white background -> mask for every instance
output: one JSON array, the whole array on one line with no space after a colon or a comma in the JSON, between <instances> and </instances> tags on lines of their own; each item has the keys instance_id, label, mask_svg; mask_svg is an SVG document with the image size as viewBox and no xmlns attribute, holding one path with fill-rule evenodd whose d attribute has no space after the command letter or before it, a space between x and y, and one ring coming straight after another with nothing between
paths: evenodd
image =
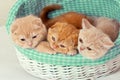
<instances>
[{"instance_id":1,"label":"white background","mask_svg":"<svg viewBox=\"0 0 120 80\"><path fill-rule=\"evenodd\" d=\"M21 66L20 66L16 56L15 51L12 45L12 43L9 38L5 29L5 27L0 27L0 80L41 80L43 79L39 79L34 77L30 75L26 72L25 72ZM112 75L99 79L97 80L120 80L120 71L118 71L118 72Z\"/></svg>"},{"instance_id":2,"label":"white background","mask_svg":"<svg viewBox=\"0 0 120 80\"><path fill-rule=\"evenodd\" d=\"M6 21L8 13L10 10L10 9L12 6L17 0L0 0L0 25L4 25Z\"/></svg>"}]
</instances>

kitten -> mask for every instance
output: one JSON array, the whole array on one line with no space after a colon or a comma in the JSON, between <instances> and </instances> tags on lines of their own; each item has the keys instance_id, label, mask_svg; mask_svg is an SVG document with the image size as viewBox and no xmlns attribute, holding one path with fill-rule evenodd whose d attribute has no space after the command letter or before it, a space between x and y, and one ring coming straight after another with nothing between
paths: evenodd
<instances>
[{"instance_id":1,"label":"kitten","mask_svg":"<svg viewBox=\"0 0 120 80\"><path fill-rule=\"evenodd\" d=\"M105 54L110 48L114 46L114 44L112 40L112 39L115 40L116 36L114 39L108 34L107 35L107 31L108 29L110 34L110 31L113 35L115 33L114 27L112 30L112 27L118 26L115 24L110 20L111 21L107 20L109 21L105 20L100 20L102 21L97 20L100 22L96 22L96 24L95 25L97 26L94 26L89 23L90 22L85 19L82 20L82 25L83 29L80 30L78 41L78 49L79 53L87 58L92 59L96 59L101 58L104 54L105 56ZM107 29L106 31L104 30Z\"/></svg>"},{"instance_id":2,"label":"kitten","mask_svg":"<svg viewBox=\"0 0 120 80\"><path fill-rule=\"evenodd\" d=\"M48 34L48 38L47 36L48 41L50 44L51 48L55 50L57 52L59 52L65 54L73 55L77 53L77 51L76 51L78 43L77 44L78 39L79 31L76 27L70 24L61 22L59 22L55 23L50 29L49 27Z\"/></svg>"},{"instance_id":3,"label":"kitten","mask_svg":"<svg viewBox=\"0 0 120 80\"><path fill-rule=\"evenodd\" d=\"M112 19L105 17L89 17L89 21L91 21L93 26L94 26L98 29L99 29L109 36L112 41L114 42L117 38L119 34L119 28L120 26L118 21L114 19Z\"/></svg>"},{"instance_id":4,"label":"kitten","mask_svg":"<svg viewBox=\"0 0 120 80\"><path fill-rule=\"evenodd\" d=\"M16 19L12 24L11 27L11 33L12 39L17 45L22 47L25 48L35 48L38 44L40 42L46 39L47 35L47 30L44 24L43 25L41 19L35 16L31 15L28 16Z\"/></svg>"},{"instance_id":5,"label":"kitten","mask_svg":"<svg viewBox=\"0 0 120 80\"><path fill-rule=\"evenodd\" d=\"M52 4L54 5L49 5L43 8L40 13L40 18L41 18L43 22L46 26L48 28L55 24L57 22L66 22L66 23L74 25L74 26L79 29L83 28L81 27L82 19L85 18L87 19L86 15L80 13L74 12L70 12L64 13L56 17L52 18L48 18L48 14L52 11L56 10L61 9L61 6L57 4Z\"/></svg>"}]
</instances>

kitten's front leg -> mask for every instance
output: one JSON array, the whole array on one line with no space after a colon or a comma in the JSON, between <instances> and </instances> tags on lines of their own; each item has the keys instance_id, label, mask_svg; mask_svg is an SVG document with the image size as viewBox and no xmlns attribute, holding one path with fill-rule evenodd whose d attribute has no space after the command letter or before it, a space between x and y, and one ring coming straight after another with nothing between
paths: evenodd
<instances>
[{"instance_id":1,"label":"kitten's front leg","mask_svg":"<svg viewBox=\"0 0 120 80\"><path fill-rule=\"evenodd\" d=\"M55 53L57 52L52 49L47 41L44 41L40 42L40 44L34 49L37 50L39 52L47 53L52 54L57 54Z\"/></svg>"},{"instance_id":2,"label":"kitten's front leg","mask_svg":"<svg viewBox=\"0 0 120 80\"><path fill-rule=\"evenodd\" d=\"M67 53L69 55L73 55L77 54L77 50L75 49L71 50Z\"/></svg>"}]
</instances>

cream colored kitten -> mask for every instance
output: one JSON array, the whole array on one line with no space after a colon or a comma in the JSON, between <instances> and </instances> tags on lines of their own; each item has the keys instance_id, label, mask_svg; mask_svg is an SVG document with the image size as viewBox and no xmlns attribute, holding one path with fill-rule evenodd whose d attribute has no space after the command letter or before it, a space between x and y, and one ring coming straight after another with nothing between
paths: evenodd
<instances>
[{"instance_id":1,"label":"cream colored kitten","mask_svg":"<svg viewBox=\"0 0 120 80\"><path fill-rule=\"evenodd\" d=\"M32 15L31 15L21 18L15 20L11 26L11 35L14 42L15 43L20 46L24 48L33 48L39 52L42 52L51 54L55 54L56 52L50 48L49 43L46 41L42 41L45 40L46 40L47 34L47 30L43 23L42 23L41 19Z\"/></svg>"},{"instance_id":2,"label":"cream colored kitten","mask_svg":"<svg viewBox=\"0 0 120 80\"><path fill-rule=\"evenodd\" d=\"M107 31L108 29L110 33L111 32L112 35L113 33L114 35L115 31L114 28L112 29L111 27L115 27L114 26L116 25L112 23L106 20L102 22L102 19L101 22L98 20L100 22L96 22L96 23L95 25L97 26L94 26L89 23L86 19L83 19L82 21L82 25L83 29L80 30L78 41L78 49L79 53L86 57L90 59L97 59L103 56L110 48L114 46L114 44L112 40L116 40L114 39L110 36L109 35L108 33L107 35ZM105 22L109 22L110 23L103 23ZM103 29L107 29L106 31ZM111 31L112 30L114 30L114 31ZM110 27L110 29L108 28Z\"/></svg>"},{"instance_id":3,"label":"cream colored kitten","mask_svg":"<svg viewBox=\"0 0 120 80\"><path fill-rule=\"evenodd\" d=\"M46 53L52 54L56 54L56 51L52 49L47 41L42 41L42 43L41 41L35 49L36 51Z\"/></svg>"},{"instance_id":4,"label":"cream colored kitten","mask_svg":"<svg viewBox=\"0 0 120 80\"><path fill-rule=\"evenodd\" d=\"M40 42L46 39L47 34L47 30L45 26L44 27L44 23L43 25L41 19L32 15L31 15L21 18L16 19L11 26L11 33L12 39L14 42L15 43L20 46L24 48L35 48L38 44Z\"/></svg>"}]
</instances>

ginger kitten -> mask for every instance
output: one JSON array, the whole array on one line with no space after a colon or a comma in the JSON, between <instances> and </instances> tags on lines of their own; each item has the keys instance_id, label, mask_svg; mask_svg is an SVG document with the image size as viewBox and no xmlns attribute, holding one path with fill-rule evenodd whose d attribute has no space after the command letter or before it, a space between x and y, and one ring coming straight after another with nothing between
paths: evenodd
<instances>
[{"instance_id":1,"label":"ginger kitten","mask_svg":"<svg viewBox=\"0 0 120 80\"><path fill-rule=\"evenodd\" d=\"M96 26L94 26L91 24L85 19L82 20L82 25L83 29L80 30L78 41L78 49L79 53L87 58L92 59L96 59L100 58L105 55L110 48L114 46L114 42L118 35L119 29L118 27L120 26L113 21L115 20L111 20L107 18L97 18L99 19L95 20L94 25Z\"/></svg>"},{"instance_id":2,"label":"ginger kitten","mask_svg":"<svg viewBox=\"0 0 120 80\"><path fill-rule=\"evenodd\" d=\"M74 25L74 26L79 29L83 28L81 27L82 19L85 18L87 19L86 15L80 13L74 12L70 12L64 13L60 15L53 18L49 18L48 15L50 12L56 10L61 9L61 5L55 4L51 5L49 5L43 8L41 12L40 13L40 18L41 18L43 22L46 26L48 28L55 24L57 22L63 22Z\"/></svg>"},{"instance_id":3,"label":"ginger kitten","mask_svg":"<svg viewBox=\"0 0 120 80\"><path fill-rule=\"evenodd\" d=\"M41 19L35 16L31 15L28 16L16 19L12 24L11 27L11 35L12 39L14 42L15 43L20 46L24 48L35 48L38 44L40 42L46 39L47 34L47 30L45 26L42 22Z\"/></svg>"},{"instance_id":4,"label":"ginger kitten","mask_svg":"<svg viewBox=\"0 0 120 80\"><path fill-rule=\"evenodd\" d=\"M72 55L77 54L77 51L76 51L78 43L77 44L78 39L79 31L76 27L70 24L61 22L59 22L55 23L50 29L49 27L48 34L48 38L47 36L48 41L50 44L51 48L55 50L56 52L60 52L60 53Z\"/></svg>"}]
</instances>

